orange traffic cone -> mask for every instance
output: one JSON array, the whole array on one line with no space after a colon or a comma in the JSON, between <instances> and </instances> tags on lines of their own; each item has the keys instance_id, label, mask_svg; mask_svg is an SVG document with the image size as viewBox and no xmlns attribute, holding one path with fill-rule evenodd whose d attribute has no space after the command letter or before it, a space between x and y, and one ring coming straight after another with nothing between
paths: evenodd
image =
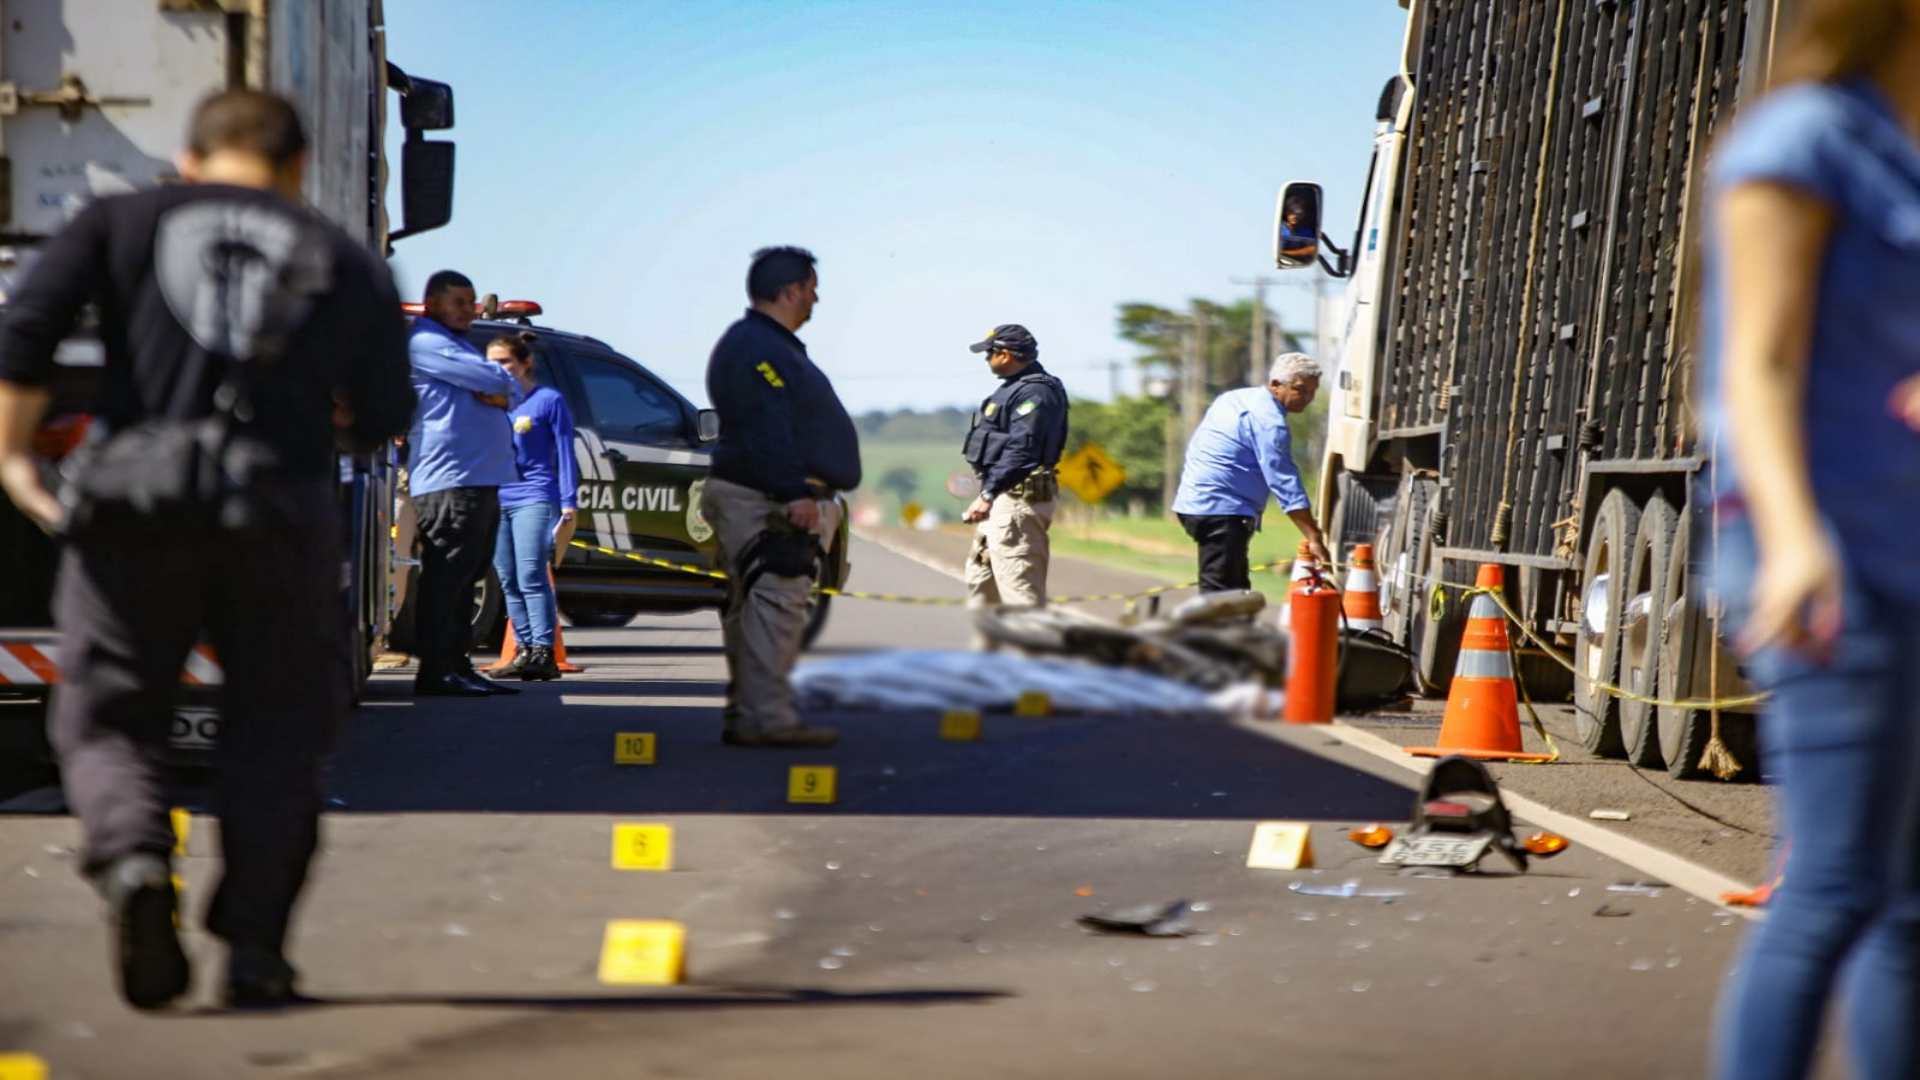
<instances>
[{"instance_id":1,"label":"orange traffic cone","mask_svg":"<svg viewBox=\"0 0 1920 1080\"><path fill-rule=\"evenodd\" d=\"M1408 753L1420 756L1462 755L1480 759L1542 762L1552 760L1554 755L1523 752L1508 632L1503 614L1490 595L1477 594L1470 610L1436 748L1407 748ZM1497 590L1503 587L1503 568L1496 564L1482 564L1475 579L1478 588Z\"/></svg>"},{"instance_id":2,"label":"orange traffic cone","mask_svg":"<svg viewBox=\"0 0 1920 1080\"><path fill-rule=\"evenodd\" d=\"M1355 630L1381 629L1383 625L1377 578L1374 566L1373 549L1370 544L1357 544L1353 551L1352 566L1347 579L1343 599L1343 609L1346 627Z\"/></svg>"},{"instance_id":3,"label":"orange traffic cone","mask_svg":"<svg viewBox=\"0 0 1920 1080\"><path fill-rule=\"evenodd\" d=\"M501 652L495 662L479 670L485 673L496 673L509 667L517 654L517 639L510 619L506 625ZM554 627L554 658L557 669L563 673L579 673L585 669L568 662L561 628L557 620ZM554 585L552 571L550 566L548 570L550 586Z\"/></svg>"}]
</instances>

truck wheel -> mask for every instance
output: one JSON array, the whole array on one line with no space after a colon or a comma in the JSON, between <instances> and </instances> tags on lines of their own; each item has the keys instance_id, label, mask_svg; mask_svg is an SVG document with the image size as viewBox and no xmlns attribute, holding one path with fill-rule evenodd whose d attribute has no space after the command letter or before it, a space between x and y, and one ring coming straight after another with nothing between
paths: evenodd
<instances>
[{"instance_id":1,"label":"truck wheel","mask_svg":"<svg viewBox=\"0 0 1920 1080\"><path fill-rule=\"evenodd\" d=\"M1425 590L1418 577L1421 572L1417 563L1428 504L1434 489L1434 482L1409 472L1402 475L1384 537L1376 555L1377 574L1380 582L1384 628L1396 644L1410 648L1417 642L1418 615L1425 605Z\"/></svg>"},{"instance_id":2,"label":"truck wheel","mask_svg":"<svg viewBox=\"0 0 1920 1080\"><path fill-rule=\"evenodd\" d=\"M1672 568L1677 514L1665 498L1656 493L1644 507L1631 552L1623 595L1628 599L1623 621L1619 685L1630 692L1651 697L1658 696L1662 646L1665 634L1665 607L1659 600L1668 592L1666 579ZM1622 697L1618 703L1622 744L1630 764L1647 768L1664 766L1654 705Z\"/></svg>"},{"instance_id":3,"label":"truck wheel","mask_svg":"<svg viewBox=\"0 0 1920 1080\"><path fill-rule=\"evenodd\" d=\"M1395 504L1399 488L1393 478L1342 471L1336 479L1337 502L1329 526L1328 549L1342 568L1349 564L1352 545L1362 543L1374 544L1379 559L1378 539L1384 532Z\"/></svg>"},{"instance_id":4,"label":"truck wheel","mask_svg":"<svg viewBox=\"0 0 1920 1080\"><path fill-rule=\"evenodd\" d=\"M1629 546L1638 528L1640 511L1622 490L1614 490L1603 499L1588 537L1582 577L1582 600L1575 655L1579 676L1574 695L1574 722L1579 739L1587 750L1603 757L1622 757L1625 752L1620 729L1618 699L1596 688L1597 683L1616 684L1622 640L1622 608L1626 598Z\"/></svg>"},{"instance_id":5,"label":"truck wheel","mask_svg":"<svg viewBox=\"0 0 1920 1080\"><path fill-rule=\"evenodd\" d=\"M1701 636L1714 632L1699 591L1689 577L1690 516L1682 516L1676 530L1660 602L1663 620L1658 677L1659 698L1672 701L1705 696L1709 691L1707 680L1695 678L1696 656L1707 657ZM1699 765L1711 737L1712 717L1708 710L1661 705L1655 712L1659 748L1668 773L1678 779L1699 778L1706 775ZM1723 712L1721 716L1722 740L1745 767L1739 779L1757 781L1762 776L1753 714Z\"/></svg>"},{"instance_id":6,"label":"truck wheel","mask_svg":"<svg viewBox=\"0 0 1920 1080\"><path fill-rule=\"evenodd\" d=\"M1424 609L1419 615L1419 645L1416 651L1418 673L1432 696L1444 696L1448 690L1457 664L1459 648L1471 605L1459 590L1446 587L1445 560L1436 552L1430 530L1423 538L1421 564L1426 578L1414 596Z\"/></svg>"}]
</instances>

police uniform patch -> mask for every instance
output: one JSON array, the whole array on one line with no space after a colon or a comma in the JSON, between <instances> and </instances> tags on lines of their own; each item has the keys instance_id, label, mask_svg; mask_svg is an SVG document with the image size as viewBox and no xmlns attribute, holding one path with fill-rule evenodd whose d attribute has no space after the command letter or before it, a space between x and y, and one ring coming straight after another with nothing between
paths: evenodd
<instances>
[{"instance_id":1,"label":"police uniform patch","mask_svg":"<svg viewBox=\"0 0 1920 1080\"><path fill-rule=\"evenodd\" d=\"M517 434L525 434L530 433L533 429L533 422L531 417L526 416L522 416L514 419L512 423L512 429Z\"/></svg>"},{"instance_id":2,"label":"police uniform patch","mask_svg":"<svg viewBox=\"0 0 1920 1080\"><path fill-rule=\"evenodd\" d=\"M764 361L756 365L755 370L762 375L769 385L775 388L784 388L784 382L770 363Z\"/></svg>"},{"instance_id":3,"label":"police uniform patch","mask_svg":"<svg viewBox=\"0 0 1920 1080\"><path fill-rule=\"evenodd\" d=\"M984 416L991 418L998 409L998 402L990 402L986 403L983 409Z\"/></svg>"},{"instance_id":4,"label":"police uniform patch","mask_svg":"<svg viewBox=\"0 0 1920 1080\"><path fill-rule=\"evenodd\" d=\"M1037 402L1033 400L1026 400L1014 408L1014 415L1017 417L1023 417L1033 412L1037 407Z\"/></svg>"}]
</instances>

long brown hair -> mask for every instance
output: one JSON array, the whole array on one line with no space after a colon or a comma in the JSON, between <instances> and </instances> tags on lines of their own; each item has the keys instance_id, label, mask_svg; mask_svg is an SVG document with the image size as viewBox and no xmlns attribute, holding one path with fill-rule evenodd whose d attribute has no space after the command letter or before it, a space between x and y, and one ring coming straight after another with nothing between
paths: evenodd
<instances>
[{"instance_id":1,"label":"long brown hair","mask_svg":"<svg viewBox=\"0 0 1920 1080\"><path fill-rule=\"evenodd\" d=\"M1773 57L1769 82L1774 87L1805 81L1829 82L1866 74L1886 60L1915 27L1912 0L1798 0L1798 11Z\"/></svg>"}]
</instances>

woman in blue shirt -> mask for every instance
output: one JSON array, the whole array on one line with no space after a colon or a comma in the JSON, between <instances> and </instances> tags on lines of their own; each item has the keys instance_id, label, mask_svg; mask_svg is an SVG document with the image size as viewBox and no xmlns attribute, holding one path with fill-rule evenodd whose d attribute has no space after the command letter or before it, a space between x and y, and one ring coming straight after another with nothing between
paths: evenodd
<instances>
[{"instance_id":1,"label":"woman in blue shirt","mask_svg":"<svg viewBox=\"0 0 1920 1080\"><path fill-rule=\"evenodd\" d=\"M517 336L503 335L488 343L487 358L503 367L518 382L526 397L510 414L519 479L498 489L502 516L493 562L519 649L506 673L527 680L548 680L560 677L552 648L558 616L549 570L556 524L571 520L576 511L577 475L573 449L575 426L563 396L551 387L536 385L530 346Z\"/></svg>"},{"instance_id":2,"label":"woman in blue shirt","mask_svg":"<svg viewBox=\"0 0 1920 1080\"><path fill-rule=\"evenodd\" d=\"M1805 0L1798 24L1774 57L1772 93L1743 111L1709 163L1702 344L1704 437L1713 456L1714 582L1754 681L1772 694L1760 729L1792 858L1767 920L1752 931L1723 999L1717 1035L1717 1075L1751 1080L1804 1076L1810 1070L1829 997L1840 982L1851 1061L1862 1077L1920 1076L1920 717L1913 678L1920 664L1920 419L1914 392L1920 373L1920 0Z\"/></svg>"}]
</instances>

